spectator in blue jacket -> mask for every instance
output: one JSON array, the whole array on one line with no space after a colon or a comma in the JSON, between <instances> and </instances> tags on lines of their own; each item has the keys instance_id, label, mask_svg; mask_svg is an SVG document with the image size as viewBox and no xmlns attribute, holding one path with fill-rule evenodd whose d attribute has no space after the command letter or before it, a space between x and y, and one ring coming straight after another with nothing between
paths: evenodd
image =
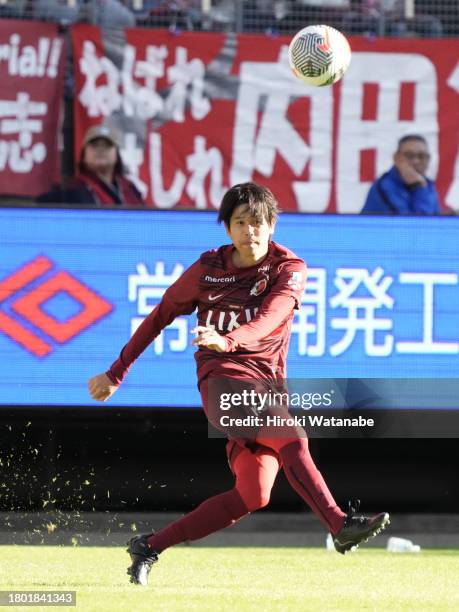
<instances>
[{"instance_id":1,"label":"spectator in blue jacket","mask_svg":"<svg viewBox=\"0 0 459 612\"><path fill-rule=\"evenodd\" d=\"M434 183L425 176L430 158L427 141L423 136L416 134L411 134L403 137L399 140L398 147L394 155L394 164L391 169L376 180L370 188L365 204L362 210L362 214L413 215L440 215L440 205L438 195Z\"/></svg>"}]
</instances>

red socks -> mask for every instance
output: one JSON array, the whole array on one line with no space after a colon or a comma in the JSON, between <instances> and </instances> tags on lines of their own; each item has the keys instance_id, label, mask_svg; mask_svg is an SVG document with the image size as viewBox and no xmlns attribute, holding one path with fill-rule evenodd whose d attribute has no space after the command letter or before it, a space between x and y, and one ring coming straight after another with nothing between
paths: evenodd
<instances>
[{"instance_id":1,"label":"red socks","mask_svg":"<svg viewBox=\"0 0 459 612\"><path fill-rule=\"evenodd\" d=\"M301 438L290 442L278 449L286 476L290 484L294 489L310 507L330 532L334 535L341 529L346 515L337 505L322 476L310 455L307 438Z\"/></svg>"},{"instance_id":2,"label":"red socks","mask_svg":"<svg viewBox=\"0 0 459 612\"><path fill-rule=\"evenodd\" d=\"M236 489L232 489L226 492L212 497L201 504L194 510L150 537L147 542L158 554L167 548L185 541L190 541L202 538L210 534L225 528L231 525L248 513L247 508Z\"/></svg>"}]
</instances>

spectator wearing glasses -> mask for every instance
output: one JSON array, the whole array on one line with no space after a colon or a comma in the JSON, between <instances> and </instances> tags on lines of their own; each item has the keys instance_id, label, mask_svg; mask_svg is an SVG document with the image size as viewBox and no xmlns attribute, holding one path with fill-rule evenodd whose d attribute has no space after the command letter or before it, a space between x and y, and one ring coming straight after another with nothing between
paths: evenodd
<instances>
[{"instance_id":1,"label":"spectator wearing glasses","mask_svg":"<svg viewBox=\"0 0 459 612\"><path fill-rule=\"evenodd\" d=\"M376 180L370 188L365 204L362 210L362 214L413 215L440 215L440 207L439 198L433 181L427 178L425 174L427 170L430 158L427 141L424 137L418 134L411 134L403 137L399 140L397 149L393 156L394 164L391 169Z\"/></svg>"}]
</instances>

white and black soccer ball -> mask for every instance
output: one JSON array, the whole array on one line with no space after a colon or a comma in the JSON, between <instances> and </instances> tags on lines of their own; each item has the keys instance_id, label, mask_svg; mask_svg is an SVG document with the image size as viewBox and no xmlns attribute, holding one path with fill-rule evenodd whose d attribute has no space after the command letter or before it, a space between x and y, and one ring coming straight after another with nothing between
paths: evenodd
<instances>
[{"instance_id":1,"label":"white and black soccer ball","mask_svg":"<svg viewBox=\"0 0 459 612\"><path fill-rule=\"evenodd\" d=\"M288 52L290 66L295 76L311 86L324 86L333 84L341 78L349 67L351 59L351 48L345 36L333 27L325 25L311 25L300 30L291 41Z\"/></svg>"}]
</instances>

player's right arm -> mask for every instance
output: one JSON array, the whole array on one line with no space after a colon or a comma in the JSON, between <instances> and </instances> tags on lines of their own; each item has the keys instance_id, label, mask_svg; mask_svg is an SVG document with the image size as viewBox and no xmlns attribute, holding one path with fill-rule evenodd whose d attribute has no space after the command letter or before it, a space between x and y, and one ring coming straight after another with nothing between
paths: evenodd
<instances>
[{"instance_id":1,"label":"player's right arm","mask_svg":"<svg viewBox=\"0 0 459 612\"><path fill-rule=\"evenodd\" d=\"M182 274L180 278L167 289L161 301L155 308L144 320L128 342L123 348L119 356L107 372L92 377L88 382L89 393L94 400L105 401L115 392L123 380L132 364L157 336L168 325L178 316L191 313L196 308L198 295L199 281L201 270L201 265L199 260Z\"/></svg>"}]
</instances>

